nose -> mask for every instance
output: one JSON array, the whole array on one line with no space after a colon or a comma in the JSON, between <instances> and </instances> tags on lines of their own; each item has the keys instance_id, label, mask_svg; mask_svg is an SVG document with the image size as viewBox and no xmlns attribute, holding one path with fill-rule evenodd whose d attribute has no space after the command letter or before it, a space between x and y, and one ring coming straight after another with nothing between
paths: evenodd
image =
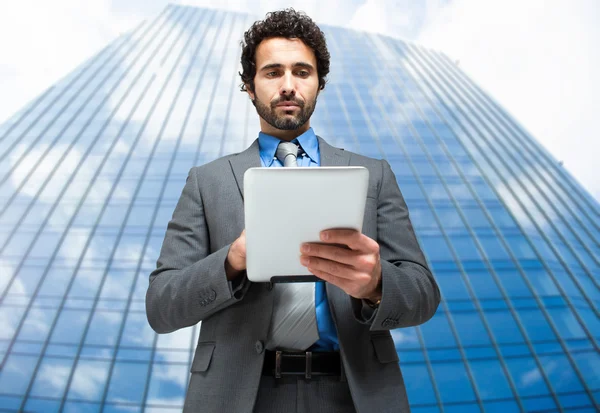
<instances>
[{"instance_id":1,"label":"nose","mask_svg":"<svg viewBox=\"0 0 600 413\"><path fill-rule=\"evenodd\" d=\"M295 86L293 77L291 73L286 73L282 78L282 82L280 88L280 95L284 95L293 96L295 95Z\"/></svg>"}]
</instances>

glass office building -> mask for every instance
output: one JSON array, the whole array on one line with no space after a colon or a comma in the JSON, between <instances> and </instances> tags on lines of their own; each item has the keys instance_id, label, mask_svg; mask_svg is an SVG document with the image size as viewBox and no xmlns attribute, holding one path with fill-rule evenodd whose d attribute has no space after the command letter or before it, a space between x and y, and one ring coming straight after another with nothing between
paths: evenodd
<instances>
[{"instance_id":1,"label":"glass office building","mask_svg":"<svg viewBox=\"0 0 600 413\"><path fill-rule=\"evenodd\" d=\"M151 330L145 317L145 292L166 228L190 167L245 148L258 136L258 118L247 96L239 90L239 40L255 18L250 15L170 5L156 18L119 37L0 126L0 411L59 412L178 412L182 407L199 325L160 337ZM423 326L392 331L413 412L594 412L600 405L600 265L600 206L549 153L445 55L387 37L324 26L332 57L330 80L319 100L312 124L316 132L334 145L389 161L408 204L415 230L444 295L435 317Z\"/></svg>"}]
</instances>

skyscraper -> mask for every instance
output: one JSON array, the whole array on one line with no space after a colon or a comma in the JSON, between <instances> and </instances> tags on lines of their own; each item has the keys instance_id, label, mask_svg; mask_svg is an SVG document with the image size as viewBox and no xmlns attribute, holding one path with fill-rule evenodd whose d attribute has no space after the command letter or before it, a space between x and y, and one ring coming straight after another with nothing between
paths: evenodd
<instances>
[{"instance_id":1,"label":"skyscraper","mask_svg":"<svg viewBox=\"0 0 600 413\"><path fill-rule=\"evenodd\" d=\"M154 268L164 233L190 167L245 148L258 136L258 118L246 95L239 90L239 40L256 17L244 14L170 5L162 14L115 40L0 126L0 408L9 411L181 411L199 325L158 337L147 324L144 301L149 274ZM387 37L324 26L332 58L331 73L311 122L315 131L336 146L390 161L408 205L416 232L444 297L436 316L423 326L392 331L413 412L596 411L600 406L600 290L600 205L519 125L445 55Z\"/></svg>"}]
</instances>

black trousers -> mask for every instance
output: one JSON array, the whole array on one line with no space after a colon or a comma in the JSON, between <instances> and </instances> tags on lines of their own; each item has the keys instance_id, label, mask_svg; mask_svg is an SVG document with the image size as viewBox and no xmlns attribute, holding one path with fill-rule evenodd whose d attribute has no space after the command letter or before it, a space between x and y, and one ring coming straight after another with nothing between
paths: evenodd
<instances>
[{"instance_id":1,"label":"black trousers","mask_svg":"<svg viewBox=\"0 0 600 413\"><path fill-rule=\"evenodd\" d=\"M341 380L339 376L327 376L313 377L308 381L302 376L285 376L277 380L273 376L263 375L261 379L255 406L254 413L356 413L347 381Z\"/></svg>"}]
</instances>

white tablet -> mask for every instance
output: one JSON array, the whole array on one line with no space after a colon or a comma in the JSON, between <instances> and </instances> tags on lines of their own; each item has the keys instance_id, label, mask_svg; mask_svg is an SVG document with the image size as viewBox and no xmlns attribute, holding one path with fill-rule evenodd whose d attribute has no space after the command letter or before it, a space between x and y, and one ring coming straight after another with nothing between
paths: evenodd
<instances>
[{"instance_id":1,"label":"white tablet","mask_svg":"<svg viewBox=\"0 0 600 413\"><path fill-rule=\"evenodd\" d=\"M295 168L250 168L245 172L244 183L247 275L249 280L256 282L297 282L318 280L300 262L300 245L305 242L320 242L319 234L322 230L336 228L348 228L362 230L369 176L368 168L360 167L297 167Z\"/></svg>"}]
</instances>

